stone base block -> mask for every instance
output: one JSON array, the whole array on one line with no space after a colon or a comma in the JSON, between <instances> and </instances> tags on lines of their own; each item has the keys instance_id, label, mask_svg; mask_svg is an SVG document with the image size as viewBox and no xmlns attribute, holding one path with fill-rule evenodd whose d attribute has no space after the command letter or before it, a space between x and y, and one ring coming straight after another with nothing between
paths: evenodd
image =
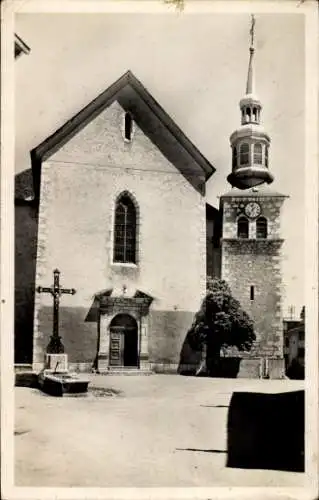
<instances>
[{"instance_id":1,"label":"stone base block","mask_svg":"<svg viewBox=\"0 0 319 500\"><path fill-rule=\"evenodd\" d=\"M284 358L271 359L271 357L268 361L268 365L269 377L271 379L281 379L285 378L285 365Z\"/></svg>"},{"instance_id":2,"label":"stone base block","mask_svg":"<svg viewBox=\"0 0 319 500\"><path fill-rule=\"evenodd\" d=\"M68 370L68 355L63 353L64 354L46 354L45 359L45 369L61 372L67 372Z\"/></svg>"},{"instance_id":3,"label":"stone base block","mask_svg":"<svg viewBox=\"0 0 319 500\"><path fill-rule=\"evenodd\" d=\"M238 378L253 378L276 379L283 379L285 374L284 359L278 358L264 358L260 357L258 358L243 358L240 363L240 366L238 374Z\"/></svg>"},{"instance_id":4,"label":"stone base block","mask_svg":"<svg viewBox=\"0 0 319 500\"><path fill-rule=\"evenodd\" d=\"M143 370L149 370L150 368L150 363L148 359L149 358L142 359L141 357L140 362L140 369Z\"/></svg>"},{"instance_id":5,"label":"stone base block","mask_svg":"<svg viewBox=\"0 0 319 500\"><path fill-rule=\"evenodd\" d=\"M99 373L104 373L108 371L109 367L109 359L107 354L102 354L102 353L98 355L97 364L96 368Z\"/></svg>"},{"instance_id":6,"label":"stone base block","mask_svg":"<svg viewBox=\"0 0 319 500\"><path fill-rule=\"evenodd\" d=\"M261 378L262 374L261 369L261 362L260 358L251 359L247 359L243 358L240 363L239 370L237 377L238 378Z\"/></svg>"}]
</instances>

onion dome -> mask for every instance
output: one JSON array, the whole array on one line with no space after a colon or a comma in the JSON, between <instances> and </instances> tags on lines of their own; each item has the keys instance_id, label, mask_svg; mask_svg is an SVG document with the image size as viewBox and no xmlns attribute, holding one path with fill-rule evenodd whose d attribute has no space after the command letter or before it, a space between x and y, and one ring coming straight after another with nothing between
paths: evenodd
<instances>
[{"instance_id":1,"label":"onion dome","mask_svg":"<svg viewBox=\"0 0 319 500\"><path fill-rule=\"evenodd\" d=\"M269 184L273 181L273 177L269 170L269 154L270 138L263 128L260 124L260 120L262 105L255 92L254 75L254 32L255 20L252 15L252 24L250 32L251 40L246 88L246 92L239 104L241 112L241 126L230 135L230 142L232 150L232 173L226 178L231 185L240 189L245 189L265 183Z\"/></svg>"}]
</instances>

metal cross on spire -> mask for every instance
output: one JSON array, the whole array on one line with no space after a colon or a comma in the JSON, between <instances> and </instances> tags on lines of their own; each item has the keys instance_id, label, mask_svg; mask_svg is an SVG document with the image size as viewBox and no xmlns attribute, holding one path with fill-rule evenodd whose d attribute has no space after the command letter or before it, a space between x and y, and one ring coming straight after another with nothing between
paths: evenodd
<instances>
[{"instance_id":1,"label":"metal cross on spire","mask_svg":"<svg viewBox=\"0 0 319 500\"><path fill-rule=\"evenodd\" d=\"M254 14L252 14L251 17L251 26L250 30L251 42L251 48L254 48L254 44L255 28L255 24L256 22Z\"/></svg>"},{"instance_id":2,"label":"metal cross on spire","mask_svg":"<svg viewBox=\"0 0 319 500\"><path fill-rule=\"evenodd\" d=\"M255 50L254 48L255 26L255 17L252 13L251 18L251 26L250 31L251 41L249 50L250 54L248 67L248 71L246 89L246 94L250 94L254 93L254 83L253 58Z\"/></svg>"}]
</instances>

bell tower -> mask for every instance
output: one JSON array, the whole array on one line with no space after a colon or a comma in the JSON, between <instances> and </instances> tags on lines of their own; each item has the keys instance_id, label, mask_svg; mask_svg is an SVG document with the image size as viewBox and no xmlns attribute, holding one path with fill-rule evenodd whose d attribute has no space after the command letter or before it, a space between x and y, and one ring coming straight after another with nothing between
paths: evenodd
<instances>
[{"instance_id":1,"label":"bell tower","mask_svg":"<svg viewBox=\"0 0 319 500\"><path fill-rule=\"evenodd\" d=\"M239 376L252 378L259 377L281 378L284 374L282 301L281 249L283 241L281 233L281 211L285 196L267 187L275 179L269 170L269 156L270 138L260 124L262 105L255 92L254 77L254 53L255 19L252 15L246 95L240 100L241 126L230 135L230 142L232 153L232 172L227 178L233 189L220 197L220 211L222 219L221 261L221 276L229 285L233 293L254 322L255 327L256 341L250 353L241 352L235 354L242 357Z\"/></svg>"},{"instance_id":2,"label":"bell tower","mask_svg":"<svg viewBox=\"0 0 319 500\"><path fill-rule=\"evenodd\" d=\"M227 180L233 186L243 189L255 186L264 183L270 184L273 180L273 177L269 171L269 153L270 139L268 135L260 124L261 118L262 104L255 92L254 73L254 35L255 19L252 15L252 23L250 32L251 40L249 51L249 61L246 88L246 92L244 96L240 101L239 105L241 113L241 126L233 132L230 138L230 142L232 150L232 171Z\"/></svg>"}]
</instances>

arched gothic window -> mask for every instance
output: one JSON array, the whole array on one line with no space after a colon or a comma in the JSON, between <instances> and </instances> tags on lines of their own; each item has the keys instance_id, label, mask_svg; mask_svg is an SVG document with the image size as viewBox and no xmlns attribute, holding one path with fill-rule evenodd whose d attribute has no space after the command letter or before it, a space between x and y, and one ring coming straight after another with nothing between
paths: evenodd
<instances>
[{"instance_id":1,"label":"arched gothic window","mask_svg":"<svg viewBox=\"0 0 319 500\"><path fill-rule=\"evenodd\" d=\"M249 222L247 218L243 216L240 216L237 222L237 237L240 238L248 238L249 236Z\"/></svg>"},{"instance_id":2,"label":"arched gothic window","mask_svg":"<svg viewBox=\"0 0 319 500\"><path fill-rule=\"evenodd\" d=\"M232 152L233 153L232 160L232 167L235 169L237 166L237 148L238 147L234 146Z\"/></svg>"},{"instance_id":3,"label":"arched gothic window","mask_svg":"<svg viewBox=\"0 0 319 500\"><path fill-rule=\"evenodd\" d=\"M256 143L254 146L254 163L257 164L262 164L262 146L260 143Z\"/></svg>"},{"instance_id":4,"label":"arched gothic window","mask_svg":"<svg viewBox=\"0 0 319 500\"><path fill-rule=\"evenodd\" d=\"M137 229L137 218L136 209L132 200L127 193L123 193L117 200L115 209L114 232L114 237L113 258L114 262L123 263L136 263L136 241L137 237L136 233Z\"/></svg>"},{"instance_id":5,"label":"arched gothic window","mask_svg":"<svg viewBox=\"0 0 319 500\"><path fill-rule=\"evenodd\" d=\"M256 238L259 239L266 239L268 234L268 228L267 219L264 217L259 217L256 222Z\"/></svg>"},{"instance_id":6,"label":"arched gothic window","mask_svg":"<svg viewBox=\"0 0 319 500\"><path fill-rule=\"evenodd\" d=\"M242 143L240 147L240 163L241 165L245 165L249 164L249 144L245 143Z\"/></svg>"}]
</instances>

